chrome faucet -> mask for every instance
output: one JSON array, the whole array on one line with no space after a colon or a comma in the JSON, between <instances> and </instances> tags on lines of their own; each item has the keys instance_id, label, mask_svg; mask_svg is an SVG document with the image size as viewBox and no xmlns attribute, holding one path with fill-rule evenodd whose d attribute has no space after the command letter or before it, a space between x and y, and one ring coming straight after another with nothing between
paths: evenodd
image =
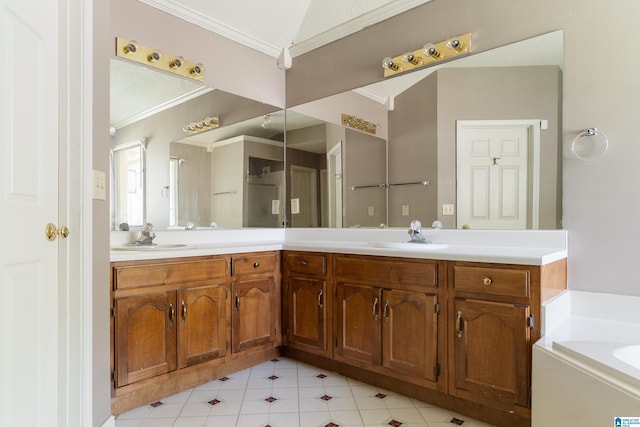
<instances>
[{"instance_id":1,"label":"chrome faucet","mask_svg":"<svg viewBox=\"0 0 640 427\"><path fill-rule=\"evenodd\" d=\"M154 225L150 223L145 223L142 230L140 237L134 242L135 245L150 246L154 246L153 240L156 236L155 232L152 231Z\"/></svg>"},{"instance_id":2,"label":"chrome faucet","mask_svg":"<svg viewBox=\"0 0 640 427\"><path fill-rule=\"evenodd\" d=\"M410 237L410 242L425 243L427 242L426 239L422 233L421 228L421 222L418 220L414 220L410 222L410 227L408 233Z\"/></svg>"},{"instance_id":3,"label":"chrome faucet","mask_svg":"<svg viewBox=\"0 0 640 427\"><path fill-rule=\"evenodd\" d=\"M185 225L185 230L196 230L195 224L192 222L187 222L186 227Z\"/></svg>"}]
</instances>

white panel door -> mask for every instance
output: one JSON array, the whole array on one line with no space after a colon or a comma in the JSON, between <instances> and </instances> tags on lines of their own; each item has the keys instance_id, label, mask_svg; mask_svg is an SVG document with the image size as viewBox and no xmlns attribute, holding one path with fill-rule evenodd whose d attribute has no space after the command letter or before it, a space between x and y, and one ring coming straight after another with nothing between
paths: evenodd
<instances>
[{"instance_id":1,"label":"white panel door","mask_svg":"<svg viewBox=\"0 0 640 427\"><path fill-rule=\"evenodd\" d=\"M58 425L58 409L64 406L59 388L60 373L64 373L64 363L59 363L59 338L58 241L48 241L45 236L46 223L58 223L58 2L45 0L0 0L0 82L2 86L0 102L0 222L3 226L0 264L0 426L43 426Z\"/></svg>"},{"instance_id":2,"label":"white panel door","mask_svg":"<svg viewBox=\"0 0 640 427\"><path fill-rule=\"evenodd\" d=\"M528 173L529 126L495 126L459 127L457 137L457 195L458 229L466 225L472 229L526 229L528 224L527 216L528 208Z\"/></svg>"}]
</instances>

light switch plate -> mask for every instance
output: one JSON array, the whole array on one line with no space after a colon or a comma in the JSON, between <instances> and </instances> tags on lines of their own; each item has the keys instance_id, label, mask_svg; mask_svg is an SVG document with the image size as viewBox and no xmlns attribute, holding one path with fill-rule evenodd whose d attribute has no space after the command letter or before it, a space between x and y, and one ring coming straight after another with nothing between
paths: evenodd
<instances>
[{"instance_id":1,"label":"light switch plate","mask_svg":"<svg viewBox=\"0 0 640 427\"><path fill-rule=\"evenodd\" d=\"M300 209L299 200L298 198L294 199L291 199L291 213L294 214L298 214L300 213Z\"/></svg>"},{"instance_id":2,"label":"light switch plate","mask_svg":"<svg viewBox=\"0 0 640 427\"><path fill-rule=\"evenodd\" d=\"M451 216L454 215L454 204L443 204L442 209L442 214L445 215Z\"/></svg>"},{"instance_id":3,"label":"light switch plate","mask_svg":"<svg viewBox=\"0 0 640 427\"><path fill-rule=\"evenodd\" d=\"M409 205L402 205L402 209L401 212L402 216L409 216Z\"/></svg>"},{"instance_id":4,"label":"light switch plate","mask_svg":"<svg viewBox=\"0 0 640 427\"><path fill-rule=\"evenodd\" d=\"M273 199L275 200L272 200L271 210L273 215L278 215L280 210L280 201L277 199Z\"/></svg>"},{"instance_id":5,"label":"light switch plate","mask_svg":"<svg viewBox=\"0 0 640 427\"><path fill-rule=\"evenodd\" d=\"M368 216L374 216L375 214L375 210L374 206L368 206Z\"/></svg>"},{"instance_id":6,"label":"light switch plate","mask_svg":"<svg viewBox=\"0 0 640 427\"><path fill-rule=\"evenodd\" d=\"M106 200L106 176L105 172L97 170L93 170L93 199L98 200Z\"/></svg>"}]
</instances>

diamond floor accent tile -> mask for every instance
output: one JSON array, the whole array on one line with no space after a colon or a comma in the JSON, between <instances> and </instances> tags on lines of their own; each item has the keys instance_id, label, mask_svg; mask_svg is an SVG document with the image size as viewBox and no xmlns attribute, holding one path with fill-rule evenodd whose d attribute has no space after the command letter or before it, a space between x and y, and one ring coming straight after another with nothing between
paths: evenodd
<instances>
[{"instance_id":1,"label":"diamond floor accent tile","mask_svg":"<svg viewBox=\"0 0 640 427\"><path fill-rule=\"evenodd\" d=\"M272 359L271 358L271 362L274 362L275 363L280 361L280 359L276 358Z\"/></svg>"},{"instance_id":2,"label":"diamond floor accent tile","mask_svg":"<svg viewBox=\"0 0 640 427\"><path fill-rule=\"evenodd\" d=\"M208 403L213 406L217 404L221 403L221 401L217 399L213 399L207 402Z\"/></svg>"},{"instance_id":3,"label":"diamond floor accent tile","mask_svg":"<svg viewBox=\"0 0 640 427\"><path fill-rule=\"evenodd\" d=\"M278 379L279 377L275 375L271 375L273 376L269 376L268 379L274 381Z\"/></svg>"},{"instance_id":4,"label":"diamond floor accent tile","mask_svg":"<svg viewBox=\"0 0 640 427\"><path fill-rule=\"evenodd\" d=\"M160 401L157 401L150 404L150 406L152 406L154 408L158 407L163 405L164 403Z\"/></svg>"},{"instance_id":5,"label":"diamond floor accent tile","mask_svg":"<svg viewBox=\"0 0 640 427\"><path fill-rule=\"evenodd\" d=\"M325 374L318 374L316 377L320 379L323 379L327 377Z\"/></svg>"},{"instance_id":6,"label":"diamond floor accent tile","mask_svg":"<svg viewBox=\"0 0 640 427\"><path fill-rule=\"evenodd\" d=\"M451 423L458 425L462 425L464 422L464 420L459 419L454 417L454 418L451 419L450 422Z\"/></svg>"},{"instance_id":7,"label":"diamond floor accent tile","mask_svg":"<svg viewBox=\"0 0 640 427\"><path fill-rule=\"evenodd\" d=\"M325 427L340 427L339 425L332 422L329 423L324 426Z\"/></svg>"},{"instance_id":8,"label":"diamond floor accent tile","mask_svg":"<svg viewBox=\"0 0 640 427\"><path fill-rule=\"evenodd\" d=\"M388 421L388 425L392 426L393 427L400 427L403 423L398 421L394 419L389 422Z\"/></svg>"},{"instance_id":9,"label":"diamond floor accent tile","mask_svg":"<svg viewBox=\"0 0 640 427\"><path fill-rule=\"evenodd\" d=\"M332 396L326 395L326 394L322 396L319 398L325 401L328 401L332 399Z\"/></svg>"},{"instance_id":10,"label":"diamond floor accent tile","mask_svg":"<svg viewBox=\"0 0 640 427\"><path fill-rule=\"evenodd\" d=\"M270 396L270 397L263 399L269 403L272 403L279 399L272 396Z\"/></svg>"},{"instance_id":11,"label":"diamond floor accent tile","mask_svg":"<svg viewBox=\"0 0 640 427\"><path fill-rule=\"evenodd\" d=\"M383 398L387 397L387 395L383 393L377 393L374 397L381 399L385 399Z\"/></svg>"},{"instance_id":12,"label":"diamond floor accent tile","mask_svg":"<svg viewBox=\"0 0 640 427\"><path fill-rule=\"evenodd\" d=\"M219 381L225 382L226 381L230 380L230 378L225 376L225 377L220 378Z\"/></svg>"}]
</instances>

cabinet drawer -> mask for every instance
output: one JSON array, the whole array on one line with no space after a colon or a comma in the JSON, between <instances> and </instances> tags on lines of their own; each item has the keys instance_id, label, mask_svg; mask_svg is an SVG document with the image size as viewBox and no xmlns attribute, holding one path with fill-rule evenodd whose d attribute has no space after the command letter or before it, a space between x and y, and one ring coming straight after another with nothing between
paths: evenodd
<instances>
[{"instance_id":1,"label":"cabinet drawer","mask_svg":"<svg viewBox=\"0 0 640 427\"><path fill-rule=\"evenodd\" d=\"M161 263L132 266L123 266L114 268L114 290L119 290L139 287L174 284L186 282L194 282L215 279L225 279L226 264L224 258L219 259L184 262Z\"/></svg>"},{"instance_id":2,"label":"cabinet drawer","mask_svg":"<svg viewBox=\"0 0 640 427\"><path fill-rule=\"evenodd\" d=\"M322 254L298 253L285 253L285 267L288 271L293 272L311 274L325 275L326 273L327 256Z\"/></svg>"},{"instance_id":3,"label":"cabinet drawer","mask_svg":"<svg viewBox=\"0 0 640 427\"><path fill-rule=\"evenodd\" d=\"M273 253L233 257L231 263L231 276L237 276L259 274L273 274L276 266L276 255Z\"/></svg>"},{"instance_id":4,"label":"cabinet drawer","mask_svg":"<svg viewBox=\"0 0 640 427\"><path fill-rule=\"evenodd\" d=\"M453 285L455 290L462 291L476 292L485 294L511 296L518 297L530 297L530 270L526 269L516 269L481 267L459 266L453 266Z\"/></svg>"},{"instance_id":5,"label":"cabinet drawer","mask_svg":"<svg viewBox=\"0 0 640 427\"><path fill-rule=\"evenodd\" d=\"M411 262L399 260L387 260L378 258L372 259L369 257L365 258L359 257L339 257L336 261L335 273L338 278L345 279L365 280L369 282L407 285L436 287L438 278L437 274L438 264L434 263L422 261L416 262Z\"/></svg>"}]
</instances>

